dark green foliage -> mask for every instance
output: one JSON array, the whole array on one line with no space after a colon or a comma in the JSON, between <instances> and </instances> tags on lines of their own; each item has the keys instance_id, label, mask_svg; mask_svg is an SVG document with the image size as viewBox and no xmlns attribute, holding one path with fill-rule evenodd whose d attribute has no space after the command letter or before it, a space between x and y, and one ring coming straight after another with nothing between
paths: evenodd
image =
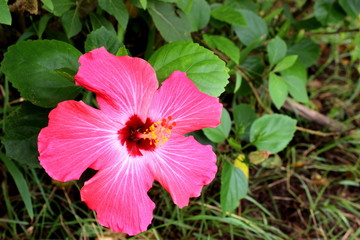
<instances>
[{"instance_id":1,"label":"dark green foliage","mask_svg":"<svg viewBox=\"0 0 360 240\"><path fill-rule=\"evenodd\" d=\"M0 70L1 128L0 179L2 188L0 192L0 239L55 239L126 238L123 234L113 233L98 224L94 214L81 201L78 191L93 173L86 171L78 182L63 183L53 182L39 165L37 145L39 131L48 124L48 113L60 102L67 100L82 101L97 108L96 95L75 84L74 78L79 66L78 60L81 54L103 46L117 57L127 55L147 59L156 72L160 85L174 71L184 71L202 92L219 98L224 107L220 126L190 133L201 143L212 145L218 157L218 173L212 183L204 188L200 198L192 198L188 207L181 209L174 206L170 195L156 182L149 195L157 205L149 230L130 239L360 239L360 200L358 194L360 186L359 102L360 86L359 79L360 41L359 26L360 0L265 1L249 0L125 0L37 0L39 14L30 13L23 1L0 1ZM251 154L259 152L267 156L271 152L270 158L254 161ZM242 168L234 163L239 156L243 157ZM250 169L249 180L244 173L244 169Z\"/></svg>"}]
</instances>

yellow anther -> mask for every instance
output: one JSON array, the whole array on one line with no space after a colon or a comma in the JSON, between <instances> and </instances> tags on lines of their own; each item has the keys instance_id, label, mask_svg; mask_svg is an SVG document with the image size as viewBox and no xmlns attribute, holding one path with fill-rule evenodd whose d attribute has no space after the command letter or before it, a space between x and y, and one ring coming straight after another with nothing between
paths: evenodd
<instances>
[{"instance_id":1,"label":"yellow anther","mask_svg":"<svg viewBox=\"0 0 360 240\"><path fill-rule=\"evenodd\" d=\"M176 123L172 122L172 118L173 117L169 116L168 117L163 119L160 121L154 122L141 136L142 138L151 140L149 145L155 144L156 147L160 147L166 142L169 140L172 130L176 125Z\"/></svg>"}]
</instances>

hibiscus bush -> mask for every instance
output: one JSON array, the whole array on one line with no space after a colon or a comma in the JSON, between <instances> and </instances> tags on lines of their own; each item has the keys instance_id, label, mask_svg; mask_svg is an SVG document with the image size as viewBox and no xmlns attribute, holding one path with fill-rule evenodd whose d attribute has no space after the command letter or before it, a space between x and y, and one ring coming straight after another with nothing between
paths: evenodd
<instances>
[{"instance_id":1,"label":"hibiscus bush","mask_svg":"<svg viewBox=\"0 0 360 240\"><path fill-rule=\"evenodd\" d=\"M360 186L359 77L360 42L359 25L360 3L356 0L296 0L288 1L230 0L219 1L205 0L0 0L0 78L2 99L1 175L2 189L0 208L0 237L6 239L106 239L258 239L357 239L360 235L360 200L358 195Z\"/></svg>"}]
</instances>

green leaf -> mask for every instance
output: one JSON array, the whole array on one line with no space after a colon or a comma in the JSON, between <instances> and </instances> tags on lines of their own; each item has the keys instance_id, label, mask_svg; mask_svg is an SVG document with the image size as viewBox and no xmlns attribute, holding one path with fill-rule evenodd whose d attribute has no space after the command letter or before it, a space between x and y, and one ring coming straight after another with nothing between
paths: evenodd
<instances>
[{"instance_id":1,"label":"green leaf","mask_svg":"<svg viewBox=\"0 0 360 240\"><path fill-rule=\"evenodd\" d=\"M176 10L173 5L169 3L165 3L156 1L148 8L150 14L154 22L156 27L159 31L162 36L167 42L180 41L190 41L191 39L190 33L194 30L188 18L184 13L184 12L180 10Z\"/></svg>"},{"instance_id":2,"label":"green leaf","mask_svg":"<svg viewBox=\"0 0 360 240\"><path fill-rule=\"evenodd\" d=\"M348 15L355 19L357 18L360 13L360 1L358 0L339 0L339 2L341 6L345 11Z\"/></svg>"},{"instance_id":3,"label":"green leaf","mask_svg":"<svg viewBox=\"0 0 360 240\"><path fill-rule=\"evenodd\" d=\"M236 79L235 83L234 92L235 93L240 89L242 81L242 77L241 74L240 74L236 72Z\"/></svg>"},{"instance_id":4,"label":"green leaf","mask_svg":"<svg viewBox=\"0 0 360 240\"><path fill-rule=\"evenodd\" d=\"M261 165L262 167L270 169L277 169L281 167L282 166L282 162L281 158L277 155L274 155L274 157L271 157L262 162Z\"/></svg>"},{"instance_id":5,"label":"green leaf","mask_svg":"<svg viewBox=\"0 0 360 240\"><path fill-rule=\"evenodd\" d=\"M72 99L79 94L82 88L74 84L73 79L70 81L64 74L74 76L79 66L78 59L81 53L71 45L55 40L36 40L34 41L22 41L9 47L2 63L2 69L8 80L20 91L21 96L29 100L34 104L43 107L54 107L61 101Z\"/></svg>"},{"instance_id":6,"label":"green leaf","mask_svg":"<svg viewBox=\"0 0 360 240\"><path fill-rule=\"evenodd\" d=\"M10 173L14 180L19 192L22 199L25 205L25 207L31 219L33 219L34 215L32 202L31 199L31 195L26 181L23 175L16 165L11 161L7 158L8 157L1 152L0 153L0 157L4 163L9 173Z\"/></svg>"},{"instance_id":7,"label":"green leaf","mask_svg":"<svg viewBox=\"0 0 360 240\"><path fill-rule=\"evenodd\" d=\"M233 8L229 6L221 6L216 8L211 11L211 16L216 19L230 24L241 26L245 26L248 24L247 23L242 13Z\"/></svg>"},{"instance_id":8,"label":"green leaf","mask_svg":"<svg viewBox=\"0 0 360 240\"><path fill-rule=\"evenodd\" d=\"M248 104L241 104L233 106L233 113L236 135L238 137L243 140L248 141L249 141L249 138L250 128L252 124L257 118L257 116L253 108L253 107Z\"/></svg>"},{"instance_id":9,"label":"green leaf","mask_svg":"<svg viewBox=\"0 0 360 240\"><path fill-rule=\"evenodd\" d=\"M282 77L285 81L287 85L287 88L291 96L295 99L300 102L306 103L309 101L306 88L307 79L307 75L306 70L300 63L295 63L292 67L285 70L281 72Z\"/></svg>"},{"instance_id":10,"label":"green leaf","mask_svg":"<svg viewBox=\"0 0 360 240\"><path fill-rule=\"evenodd\" d=\"M176 3L179 8L186 13L188 13L191 9L197 0L179 0L171 1L171 0L167 2L172 2Z\"/></svg>"},{"instance_id":11,"label":"green leaf","mask_svg":"<svg viewBox=\"0 0 360 240\"><path fill-rule=\"evenodd\" d=\"M101 15L94 13L90 13L90 20L93 31L94 30L101 28L103 26L108 30L113 32L116 33L115 29L112 23L107 20L106 18Z\"/></svg>"},{"instance_id":12,"label":"green leaf","mask_svg":"<svg viewBox=\"0 0 360 240\"><path fill-rule=\"evenodd\" d=\"M192 26L192 31L197 31L201 29L207 25L210 19L210 12L211 10L209 4L204 0L196 0L192 5L191 9L188 14L187 12L186 14Z\"/></svg>"},{"instance_id":13,"label":"green leaf","mask_svg":"<svg viewBox=\"0 0 360 240\"><path fill-rule=\"evenodd\" d=\"M355 48L351 51L350 56L351 54L351 62L353 62L357 60L358 59L360 59L360 34L357 34L355 38L354 38L350 44L353 46L355 46ZM358 72L360 72L360 66L358 66ZM359 84L358 86L360 87Z\"/></svg>"},{"instance_id":14,"label":"green leaf","mask_svg":"<svg viewBox=\"0 0 360 240\"><path fill-rule=\"evenodd\" d=\"M185 134L185 136L193 136L197 142L198 142L203 145L211 145L214 149L216 146L216 144L214 143L206 137L203 131L199 130L197 131L195 131Z\"/></svg>"},{"instance_id":15,"label":"green leaf","mask_svg":"<svg viewBox=\"0 0 360 240\"><path fill-rule=\"evenodd\" d=\"M244 173L238 168L234 166L229 162L225 161L223 166L221 178L221 182L220 201L222 209L224 213L234 211L238 207L240 199L244 198L246 196L248 189L248 182L246 177Z\"/></svg>"},{"instance_id":16,"label":"green leaf","mask_svg":"<svg viewBox=\"0 0 360 240\"><path fill-rule=\"evenodd\" d=\"M271 98L277 108L278 109L282 108L281 107L284 103L288 94L287 84L286 84L285 80L281 77L272 72L271 72L269 76L269 90Z\"/></svg>"},{"instance_id":17,"label":"green leaf","mask_svg":"<svg viewBox=\"0 0 360 240\"><path fill-rule=\"evenodd\" d=\"M273 114L269 115L265 115L255 120L251 127L250 132L250 141L260 150L264 150L268 151L273 154L278 152L284 149L292 139L296 129L296 123L297 121L287 116L278 114Z\"/></svg>"},{"instance_id":18,"label":"green leaf","mask_svg":"<svg viewBox=\"0 0 360 240\"><path fill-rule=\"evenodd\" d=\"M7 5L6 1L2 0L0 0L0 24L2 24L11 25L12 21L12 20L8 5Z\"/></svg>"},{"instance_id":19,"label":"green leaf","mask_svg":"<svg viewBox=\"0 0 360 240\"><path fill-rule=\"evenodd\" d=\"M213 48L217 48L237 64L239 64L240 54L240 50L232 41L225 37L221 36L204 34L203 37L206 44Z\"/></svg>"},{"instance_id":20,"label":"green leaf","mask_svg":"<svg viewBox=\"0 0 360 240\"><path fill-rule=\"evenodd\" d=\"M35 31L34 27L30 27L26 29L22 35L18 38L17 42L24 41L36 35L36 31ZM64 36L66 40L65 41L67 40L65 36L64 34ZM58 34L61 35L62 35L62 33Z\"/></svg>"},{"instance_id":21,"label":"green leaf","mask_svg":"<svg viewBox=\"0 0 360 240\"><path fill-rule=\"evenodd\" d=\"M285 9L283 8L277 8L277 9L268 14L263 18L265 22L269 24L274 18L276 20L278 17L279 16L282 14ZM283 23L286 24L286 23L287 22Z\"/></svg>"},{"instance_id":22,"label":"green leaf","mask_svg":"<svg viewBox=\"0 0 360 240\"><path fill-rule=\"evenodd\" d=\"M263 71L264 73L265 67L263 61L263 59L259 56L249 56L242 62L241 66L254 78L257 79L262 79ZM247 84L245 81L243 85ZM250 87L249 90L251 91ZM242 88L241 86L240 90Z\"/></svg>"},{"instance_id":23,"label":"green leaf","mask_svg":"<svg viewBox=\"0 0 360 240\"><path fill-rule=\"evenodd\" d=\"M279 37L275 37L277 38L272 39L267 46L267 49L269 61L271 66L273 66L286 56L287 46L285 42Z\"/></svg>"},{"instance_id":24,"label":"green leaf","mask_svg":"<svg viewBox=\"0 0 360 240\"><path fill-rule=\"evenodd\" d=\"M139 0L140 3L142 8L145 10L147 7L147 0Z\"/></svg>"},{"instance_id":25,"label":"green leaf","mask_svg":"<svg viewBox=\"0 0 360 240\"><path fill-rule=\"evenodd\" d=\"M288 48L287 55L298 55L298 61L306 68L310 66L315 63L315 61L319 58L321 53L318 45L308 38L303 38L296 44Z\"/></svg>"},{"instance_id":26,"label":"green leaf","mask_svg":"<svg viewBox=\"0 0 360 240\"><path fill-rule=\"evenodd\" d=\"M43 6L48 9L52 12L54 10L54 6L52 0L42 0L40 1L44 4Z\"/></svg>"},{"instance_id":27,"label":"green leaf","mask_svg":"<svg viewBox=\"0 0 360 240\"><path fill-rule=\"evenodd\" d=\"M247 25L245 26L241 26L233 25L233 28L236 34L239 38L241 42L247 46L251 44L251 43L268 34L268 29L266 24L264 20L259 16L253 12L252 12L248 10L237 10L242 13L246 21Z\"/></svg>"},{"instance_id":28,"label":"green leaf","mask_svg":"<svg viewBox=\"0 0 360 240\"><path fill-rule=\"evenodd\" d=\"M49 110L37 107L27 102L25 102L14 112L6 118L4 134L2 141L5 147L7 156L21 163L29 166L38 167L39 165L37 145L37 141L38 135L41 129L47 125L48 121L48 116Z\"/></svg>"},{"instance_id":29,"label":"green leaf","mask_svg":"<svg viewBox=\"0 0 360 240\"><path fill-rule=\"evenodd\" d=\"M173 42L160 48L150 57L149 62L155 69L160 83L170 76L172 72L178 70L187 73L187 76L195 83L199 90L211 96L219 96L224 90L225 85L228 83L228 69L223 61L220 59L211 51L202 47L195 43L189 42Z\"/></svg>"},{"instance_id":30,"label":"green leaf","mask_svg":"<svg viewBox=\"0 0 360 240\"><path fill-rule=\"evenodd\" d=\"M253 58L256 56L252 56L248 57L248 56L252 51L254 49L258 47L260 43L262 43L265 39L266 38L263 34L263 36L261 36L252 42L247 46L241 50L240 57L240 64L242 64L245 60L246 62L249 58Z\"/></svg>"},{"instance_id":31,"label":"green leaf","mask_svg":"<svg viewBox=\"0 0 360 240\"><path fill-rule=\"evenodd\" d=\"M42 16L39 22L38 27L37 35L39 39L41 39L44 32L49 21L52 17L54 15L50 14L46 14Z\"/></svg>"},{"instance_id":32,"label":"green leaf","mask_svg":"<svg viewBox=\"0 0 360 240\"><path fill-rule=\"evenodd\" d=\"M241 145L238 141L231 137L227 139L228 144L237 151L241 151L242 149Z\"/></svg>"},{"instance_id":33,"label":"green leaf","mask_svg":"<svg viewBox=\"0 0 360 240\"><path fill-rule=\"evenodd\" d=\"M158 0L162 2L173 3L177 3L181 0ZM181 8L180 5L179 8Z\"/></svg>"},{"instance_id":34,"label":"green leaf","mask_svg":"<svg viewBox=\"0 0 360 240\"><path fill-rule=\"evenodd\" d=\"M129 52L128 51L124 45L122 45L118 50L115 55L118 56L129 56Z\"/></svg>"},{"instance_id":35,"label":"green leaf","mask_svg":"<svg viewBox=\"0 0 360 240\"><path fill-rule=\"evenodd\" d=\"M291 19L293 19L292 15L288 14L284 14L286 15L290 15L287 18L287 19L282 25L278 31L277 36L281 37L285 37L287 36L289 31L290 31L290 28L292 24ZM289 11L284 11L285 13Z\"/></svg>"},{"instance_id":36,"label":"green leaf","mask_svg":"<svg viewBox=\"0 0 360 240\"><path fill-rule=\"evenodd\" d=\"M250 153L249 152L248 158L250 162L250 163L254 164L258 164L264 161L269 158L270 153L268 151L260 150L256 150L258 151L254 151Z\"/></svg>"},{"instance_id":37,"label":"green leaf","mask_svg":"<svg viewBox=\"0 0 360 240\"><path fill-rule=\"evenodd\" d=\"M312 17L300 21L296 21L294 24L294 25L298 31L302 29L306 31L306 32L309 31L321 28L322 26L322 24L318 21L316 17Z\"/></svg>"},{"instance_id":38,"label":"green leaf","mask_svg":"<svg viewBox=\"0 0 360 240\"><path fill-rule=\"evenodd\" d=\"M101 9L102 9L111 15L113 15L116 19L120 25L123 30L125 30L127 26L128 22L129 16L127 9L123 1L115 0L98 0L99 5Z\"/></svg>"},{"instance_id":39,"label":"green leaf","mask_svg":"<svg viewBox=\"0 0 360 240\"><path fill-rule=\"evenodd\" d=\"M85 51L88 52L94 49L104 46L110 53L115 54L116 54L119 49L123 44L119 41L115 33L106 29L105 27L103 27L91 32L87 37L87 38L85 42Z\"/></svg>"},{"instance_id":40,"label":"green leaf","mask_svg":"<svg viewBox=\"0 0 360 240\"><path fill-rule=\"evenodd\" d=\"M298 58L298 55L289 55L291 56L287 56L280 61L275 67L273 71L275 72L279 72L289 68L294 65L294 64Z\"/></svg>"},{"instance_id":41,"label":"green leaf","mask_svg":"<svg viewBox=\"0 0 360 240\"><path fill-rule=\"evenodd\" d=\"M249 10L255 13L258 12L258 8L257 10L258 5L252 0L240 0L242 1L236 0L226 0L224 4L227 6L229 6L236 9L244 9Z\"/></svg>"},{"instance_id":42,"label":"green leaf","mask_svg":"<svg viewBox=\"0 0 360 240\"><path fill-rule=\"evenodd\" d=\"M82 26L78 12L75 10L71 10L64 13L61 18L62 24L64 28L66 34L69 39L74 36L78 34L81 30Z\"/></svg>"},{"instance_id":43,"label":"green leaf","mask_svg":"<svg viewBox=\"0 0 360 240\"><path fill-rule=\"evenodd\" d=\"M212 142L219 143L223 142L228 136L230 132L231 128L231 120L230 116L228 112L224 107L222 110L222 114L220 122L222 123L215 128L204 128L203 131L204 133Z\"/></svg>"},{"instance_id":44,"label":"green leaf","mask_svg":"<svg viewBox=\"0 0 360 240\"><path fill-rule=\"evenodd\" d=\"M60 17L71 8L76 6L76 5L75 1L69 0L47 0L42 2L44 2L43 8L52 13L56 16ZM45 3L46 1L46 5Z\"/></svg>"},{"instance_id":45,"label":"green leaf","mask_svg":"<svg viewBox=\"0 0 360 240\"><path fill-rule=\"evenodd\" d=\"M247 163L245 161L245 156L244 154L240 154L235 160L234 162L234 166L242 171L245 175L248 180L249 178L249 167Z\"/></svg>"},{"instance_id":46,"label":"green leaf","mask_svg":"<svg viewBox=\"0 0 360 240\"><path fill-rule=\"evenodd\" d=\"M316 0L315 3L315 15L318 20L324 25L326 25L329 23L337 23L343 20L345 16L345 14L341 7L337 1L338 0Z\"/></svg>"},{"instance_id":47,"label":"green leaf","mask_svg":"<svg viewBox=\"0 0 360 240\"><path fill-rule=\"evenodd\" d=\"M235 126L239 128L246 128L250 126L256 119L257 117L255 112L253 108L248 104L238 104L240 105L235 105L233 108L233 113Z\"/></svg>"}]
</instances>

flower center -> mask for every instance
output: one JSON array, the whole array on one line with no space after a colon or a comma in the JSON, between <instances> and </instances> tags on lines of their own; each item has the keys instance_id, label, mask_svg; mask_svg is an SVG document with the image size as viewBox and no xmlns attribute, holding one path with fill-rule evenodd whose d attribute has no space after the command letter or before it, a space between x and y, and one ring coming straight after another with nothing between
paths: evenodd
<instances>
[{"instance_id":1,"label":"flower center","mask_svg":"<svg viewBox=\"0 0 360 240\"><path fill-rule=\"evenodd\" d=\"M161 147L169 138L171 134L172 129L176 126L176 122L172 121L172 117L170 115L169 117L165 119L165 118L152 124L149 128L145 130L144 134L140 134L139 136L145 139L149 139L150 141L150 145L155 144L156 147Z\"/></svg>"},{"instance_id":2,"label":"flower center","mask_svg":"<svg viewBox=\"0 0 360 240\"><path fill-rule=\"evenodd\" d=\"M176 125L171 116L166 118L161 121L154 122L148 118L146 119L145 124L137 115L133 115L126 123L126 126L118 131L119 137L121 144L126 144L127 149L130 155L134 157L143 155L140 151L140 149L148 151L153 151L157 147L161 147L169 139L172 130Z\"/></svg>"}]
</instances>

